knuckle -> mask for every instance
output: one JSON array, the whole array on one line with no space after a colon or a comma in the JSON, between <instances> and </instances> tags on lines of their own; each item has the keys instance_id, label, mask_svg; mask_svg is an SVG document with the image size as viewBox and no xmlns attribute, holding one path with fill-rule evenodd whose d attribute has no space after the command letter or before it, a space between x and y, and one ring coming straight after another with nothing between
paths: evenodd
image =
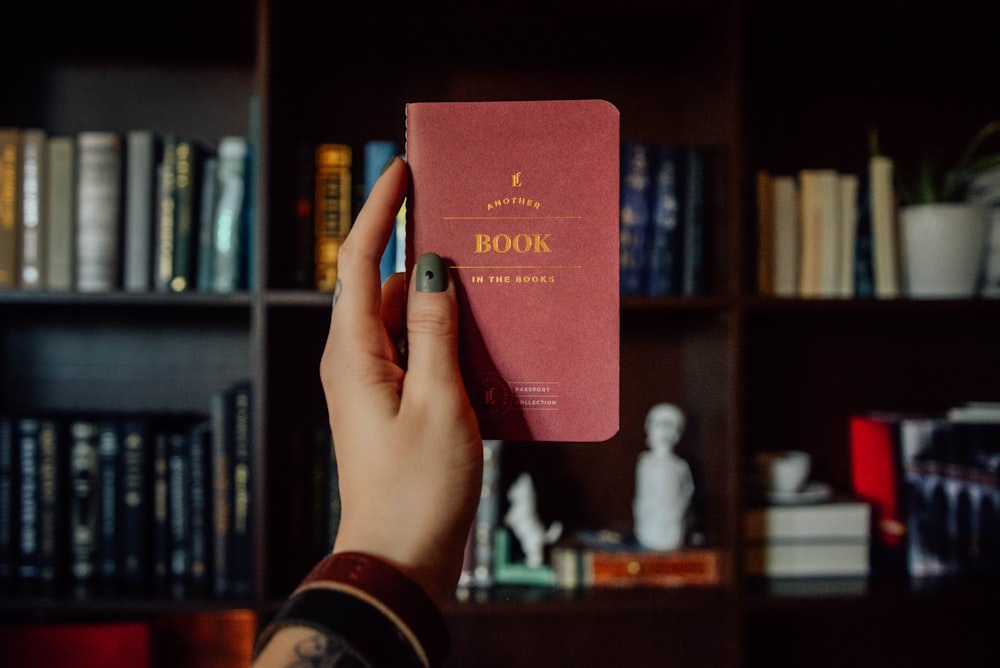
<instances>
[{"instance_id":1,"label":"knuckle","mask_svg":"<svg viewBox=\"0 0 1000 668\"><path fill-rule=\"evenodd\" d=\"M454 332L454 323L446 309L435 308L410 309L407 318L407 328L409 333L427 334L437 336L451 336Z\"/></svg>"}]
</instances>

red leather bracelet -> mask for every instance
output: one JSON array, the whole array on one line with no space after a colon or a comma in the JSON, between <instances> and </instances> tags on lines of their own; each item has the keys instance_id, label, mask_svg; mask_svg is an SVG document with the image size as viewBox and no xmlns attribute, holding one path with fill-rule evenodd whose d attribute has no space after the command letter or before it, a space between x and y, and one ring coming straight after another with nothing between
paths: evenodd
<instances>
[{"instance_id":1,"label":"red leather bracelet","mask_svg":"<svg viewBox=\"0 0 1000 668\"><path fill-rule=\"evenodd\" d=\"M430 666L441 666L450 650L448 632L442 613L424 589L393 565L372 555L359 552L340 552L329 555L319 562L299 585L296 593L313 587L334 586L338 583L355 589L373 599L383 607L385 613L396 618L417 641L426 655Z\"/></svg>"}]
</instances>

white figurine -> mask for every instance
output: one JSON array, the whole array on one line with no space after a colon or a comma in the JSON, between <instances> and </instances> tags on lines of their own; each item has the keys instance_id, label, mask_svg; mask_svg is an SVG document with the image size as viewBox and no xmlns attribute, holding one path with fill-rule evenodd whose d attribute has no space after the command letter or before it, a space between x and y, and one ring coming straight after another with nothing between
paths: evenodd
<instances>
[{"instance_id":1,"label":"white figurine","mask_svg":"<svg viewBox=\"0 0 1000 668\"><path fill-rule=\"evenodd\" d=\"M509 489L507 495L510 505L509 509L505 516L505 523L512 531L517 538L525 555L525 565L534 568L541 567L544 562L544 547L555 542L562 533L562 524L554 521L547 530L539 519L536 507L536 494L531 477L526 473L521 473Z\"/></svg>"},{"instance_id":2,"label":"white figurine","mask_svg":"<svg viewBox=\"0 0 1000 668\"><path fill-rule=\"evenodd\" d=\"M677 406L667 403L660 403L653 406L648 412L645 423L648 449L639 455L636 472L636 491L633 506L636 539L641 545L649 549L664 550L676 549L684 544L687 512L694 490L693 478L688 463L672 452L685 427L685 416Z\"/></svg>"}]
</instances>

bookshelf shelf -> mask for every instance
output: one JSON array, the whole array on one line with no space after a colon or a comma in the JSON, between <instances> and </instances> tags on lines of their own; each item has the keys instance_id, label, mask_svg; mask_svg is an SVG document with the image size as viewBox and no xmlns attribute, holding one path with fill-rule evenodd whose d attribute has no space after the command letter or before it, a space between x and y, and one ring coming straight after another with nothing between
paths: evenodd
<instances>
[{"instance_id":1,"label":"bookshelf shelf","mask_svg":"<svg viewBox=\"0 0 1000 668\"><path fill-rule=\"evenodd\" d=\"M683 407L690 422L678 450L695 467L699 532L723 557L721 584L707 589L557 592L514 587L474 593L447 606L456 665L664 665L705 666L926 664L950 646L971 665L993 657L972 635L988 618L996 587L947 582L925 589L880 574L862 582L763 582L742 576L740 524L746 463L760 449L802 447L812 453L816 474L840 489L850 486L845 433L849 414L874 408L931 411L971 399L1000 399L1000 300L816 299L757 297L753 174L756 169L788 170L812 163L851 170L865 158L868 126L880 126L885 150L907 160L926 144L953 147L1000 110L1000 93L991 76L1000 69L1000 11L962 0L932 15L915 9L905 17L858 2L762 0L632 0L573 16L536 6L519 21L477 3L442 16L427 8L398 18L375 7L289 0L179 0L146 31L115 30L89 4L50 13L50 7L20 3L13 39L0 41L1 126L44 127L64 134L100 127L122 132L140 126L215 140L228 133L254 136L259 150L254 268L260 289L229 294L92 294L0 290L0 410L205 410L213 392L235 378L250 378L254 384L255 566L253 604L116 598L85 600L0 595L0 623L101 618L155 620L164 615L250 609L263 624L318 556L308 544L304 522L307 432L325 423L325 405L317 370L328 328L332 295L295 287L297 162L320 142L348 143L358 157L369 139L404 141L404 104L410 101L601 97L619 106L622 138L699 146L713 154L705 296L623 299L621 305L621 432L604 444L505 444L505 475L528 469L536 480L542 513L571 525L629 528L636 458L644 446L643 417L654 402L671 401ZM919 103L910 86L922 79L939 83L951 97ZM857 619L878 623L880 632L865 633Z\"/></svg>"}]
</instances>

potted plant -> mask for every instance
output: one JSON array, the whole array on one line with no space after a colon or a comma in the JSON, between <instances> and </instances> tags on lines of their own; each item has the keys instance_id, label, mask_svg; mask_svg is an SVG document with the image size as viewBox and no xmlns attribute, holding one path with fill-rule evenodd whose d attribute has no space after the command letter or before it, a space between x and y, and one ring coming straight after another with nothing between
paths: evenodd
<instances>
[{"instance_id":1,"label":"potted plant","mask_svg":"<svg viewBox=\"0 0 1000 668\"><path fill-rule=\"evenodd\" d=\"M972 137L954 164L942 170L931 158L923 159L911 183L897 177L897 189L900 200L900 232L903 281L907 296L932 298L969 297L975 295L986 246L986 216L983 207L966 199L969 185L978 174L1000 164L1000 153L984 154L982 149L989 138L1000 133L1000 119L986 124Z\"/></svg>"}]
</instances>

